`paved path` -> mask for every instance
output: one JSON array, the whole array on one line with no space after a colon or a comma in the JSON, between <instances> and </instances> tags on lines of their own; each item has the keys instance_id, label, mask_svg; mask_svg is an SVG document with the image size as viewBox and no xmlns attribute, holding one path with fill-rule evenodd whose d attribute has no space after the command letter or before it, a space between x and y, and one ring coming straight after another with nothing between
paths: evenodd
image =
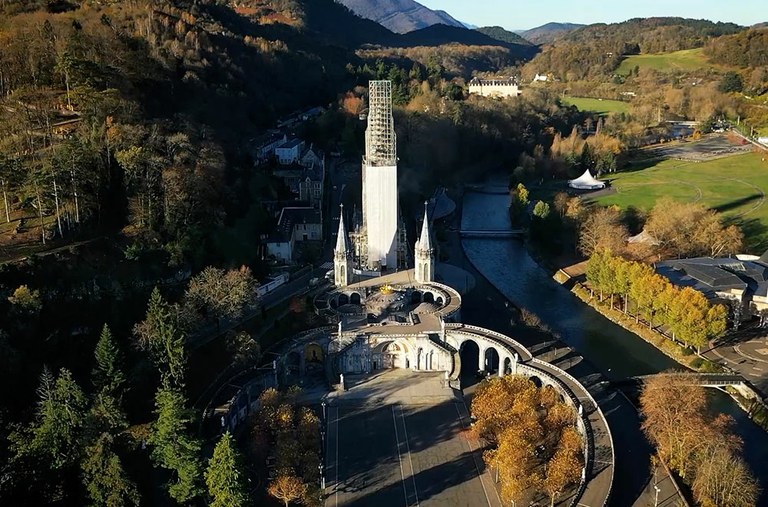
<instances>
[{"instance_id":1,"label":"paved path","mask_svg":"<svg viewBox=\"0 0 768 507\"><path fill-rule=\"evenodd\" d=\"M453 390L443 387L441 375L411 373L400 369L371 376L349 378L348 392L331 394L327 421L326 458L326 507L355 506L394 507L399 506L502 507L489 473L485 470L478 444L468 433L469 416L463 401Z\"/></svg>"}]
</instances>

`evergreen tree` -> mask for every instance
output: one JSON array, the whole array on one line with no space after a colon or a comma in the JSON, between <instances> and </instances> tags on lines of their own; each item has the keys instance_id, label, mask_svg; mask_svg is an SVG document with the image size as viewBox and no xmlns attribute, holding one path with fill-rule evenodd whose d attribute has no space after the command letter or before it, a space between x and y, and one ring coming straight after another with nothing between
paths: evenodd
<instances>
[{"instance_id":1,"label":"evergreen tree","mask_svg":"<svg viewBox=\"0 0 768 507\"><path fill-rule=\"evenodd\" d=\"M134 332L138 339L141 348L148 351L156 365L160 368L162 377L180 388L183 384L186 362L185 337L179 324L176 309L169 304L155 287L151 295L145 320L135 327Z\"/></svg>"},{"instance_id":2,"label":"evergreen tree","mask_svg":"<svg viewBox=\"0 0 768 507\"><path fill-rule=\"evenodd\" d=\"M28 431L17 434L13 438L17 458L27 455L38 455L46 458L52 469L60 469L74 464L79 454L79 439L85 416L87 401L86 396L74 380L68 370L62 368L56 380L46 367L41 376L40 386L37 391L40 398L38 405L36 420Z\"/></svg>"},{"instance_id":3,"label":"evergreen tree","mask_svg":"<svg viewBox=\"0 0 768 507\"><path fill-rule=\"evenodd\" d=\"M181 391L164 381L156 394L156 409L157 419L153 426L153 431L149 441L154 447L151 456L157 465L175 472L176 479L168 488L170 496L179 503L186 502L202 493L199 482L202 475L202 464L200 458L201 443L189 434L189 425L192 421L192 413L186 406L187 402Z\"/></svg>"},{"instance_id":4,"label":"evergreen tree","mask_svg":"<svg viewBox=\"0 0 768 507\"><path fill-rule=\"evenodd\" d=\"M122 356L107 325L105 324L95 350L96 365L92 372L92 377L95 390L92 414L102 421L110 428L124 428L126 424L126 417L122 407L122 398L125 381L125 376L121 368L123 360Z\"/></svg>"},{"instance_id":5,"label":"evergreen tree","mask_svg":"<svg viewBox=\"0 0 768 507\"><path fill-rule=\"evenodd\" d=\"M246 505L248 501L248 496L245 478L243 472L242 459L238 451L234 440L230 433L226 432L216 446L205 475L209 495L212 499L211 507L237 507Z\"/></svg>"},{"instance_id":6,"label":"evergreen tree","mask_svg":"<svg viewBox=\"0 0 768 507\"><path fill-rule=\"evenodd\" d=\"M83 482L89 497L93 505L99 507L121 507L131 505L138 505L140 497L136 486L127 475L118 456L113 449L114 443L113 438L110 434L105 432L92 445L88 447L81 465Z\"/></svg>"}]
</instances>

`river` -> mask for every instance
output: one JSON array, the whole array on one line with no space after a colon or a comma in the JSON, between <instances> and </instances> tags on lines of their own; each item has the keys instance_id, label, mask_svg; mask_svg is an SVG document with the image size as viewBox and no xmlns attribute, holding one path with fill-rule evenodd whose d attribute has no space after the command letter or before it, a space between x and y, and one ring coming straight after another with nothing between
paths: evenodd
<instances>
[{"instance_id":1,"label":"river","mask_svg":"<svg viewBox=\"0 0 768 507\"><path fill-rule=\"evenodd\" d=\"M483 275L512 302L533 312L568 344L576 349L597 368L610 378L614 379L654 373L680 367L677 363L637 336L610 321L581 301L558 283L531 258L522 242L512 239L483 239L467 238L462 240L466 255ZM760 505L768 505L768 434L754 424L730 397L720 391L710 390L713 410L731 415L735 421L735 430L745 442L743 455L764 488ZM463 203L462 230L497 230L511 228L507 209L509 201L508 194L470 192L465 195Z\"/></svg>"}]
</instances>

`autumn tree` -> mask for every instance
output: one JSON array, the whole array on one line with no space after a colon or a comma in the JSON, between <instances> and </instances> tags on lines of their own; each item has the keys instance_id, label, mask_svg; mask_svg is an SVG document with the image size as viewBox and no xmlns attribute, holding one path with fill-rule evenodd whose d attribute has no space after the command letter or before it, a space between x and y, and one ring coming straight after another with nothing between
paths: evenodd
<instances>
[{"instance_id":1,"label":"autumn tree","mask_svg":"<svg viewBox=\"0 0 768 507\"><path fill-rule=\"evenodd\" d=\"M650 213L645 229L659 244L660 250L666 255L677 257L710 256L720 256L739 253L743 247L743 235L737 225L725 226L717 213L698 203L680 203L668 198L663 198L658 201Z\"/></svg>"},{"instance_id":2,"label":"autumn tree","mask_svg":"<svg viewBox=\"0 0 768 507\"><path fill-rule=\"evenodd\" d=\"M570 427L563 431L557 450L548 464L544 481L544 488L550 498L550 507L554 507L555 501L565 492L567 488L579 482L583 465L582 440L575 428Z\"/></svg>"},{"instance_id":3,"label":"autumn tree","mask_svg":"<svg viewBox=\"0 0 768 507\"><path fill-rule=\"evenodd\" d=\"M212 498L211 507L239 507L247 505L249 501L247 484L242 460L234 439L230 433L226 432L217 443L205 474L206 484L208 488L208 494Z\"/></svg>"},{"instance_id":4,"label":"autumn tree","mask_svg":"<svg viewBox=\"0 0 768 507\"><path fill-rule=\"evenodd\" d=\"M651 377L643 386L640 402L644 419L642 426L644 432L656 447L661 458L684 478L692 476L694 469L696 452L703 446L701 435L706 422L705 417L707 402L705 388L695 385L683 374L664 374Z\"/></svg>"},{"instance_id":5,"label":"autumn tree","mask_svg":"<svg viewBox=\"0 0 768 507\"><path fill-rule=\"evenodd\" d=\"M301 479L290 473L285 473L280 475L269 484L268 491L270 495L284 503L285 507L289 507L290 503L299 501L304 498L308 491L308 487Z\"/></svg>"},{"instance_id":6,"label":"autumn tree","mask_svg":"<svg viewBox=\"0 0 768 507\"><path fill-rule=\"evenodd\" d=\"M615 252L621 252L624 248L628 233L621 221L621 214L618 207L597 207L590 212L581 224L580 229L578 243L579 250L585 255L589 256L597 250L609 250Z\"/></svg>"},{"instance_id":7,"label":"autumn tree","mask_svg":"<svg viewBox=\"0 0 768 507\"><path fill-rule=\"evenodd\" d=\"M185 295L185 302L201 315L213 318L219 325L220 319L236 319L240 317L246 306L254 297L254 291L256 284L249 269L244 266L237 270L225 270L209 266L191 280Z\"/></svg>"}]
</instances>

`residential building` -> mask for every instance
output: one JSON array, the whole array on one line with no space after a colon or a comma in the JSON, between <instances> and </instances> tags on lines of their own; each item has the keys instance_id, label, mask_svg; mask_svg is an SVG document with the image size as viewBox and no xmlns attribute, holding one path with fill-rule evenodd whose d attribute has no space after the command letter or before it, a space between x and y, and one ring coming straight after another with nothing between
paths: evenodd
<instances>
[{"instance_id":1,"label":"residential building","mask_svg":"<svg viewBox=\"0 0 768 507\"><path fill-rule=\"evenodd\" d=\"M275 148L275 155L281 165L288 165L298 163L299 160L304 148L304 141L297 138L292 138Z\"/></svg>"},{"instance_id":2,"label":"residential building","mask_svg":"<svg viewBox=\"0 0 768 507\"><path fill-rule=\"evenodd\" d=\"M320 210L310 207L284 207L281 212L275 232L267 241L267 253L284 262L293 263L297 243L322 240L322 222Z\"/></svg>"}]
</instances>

